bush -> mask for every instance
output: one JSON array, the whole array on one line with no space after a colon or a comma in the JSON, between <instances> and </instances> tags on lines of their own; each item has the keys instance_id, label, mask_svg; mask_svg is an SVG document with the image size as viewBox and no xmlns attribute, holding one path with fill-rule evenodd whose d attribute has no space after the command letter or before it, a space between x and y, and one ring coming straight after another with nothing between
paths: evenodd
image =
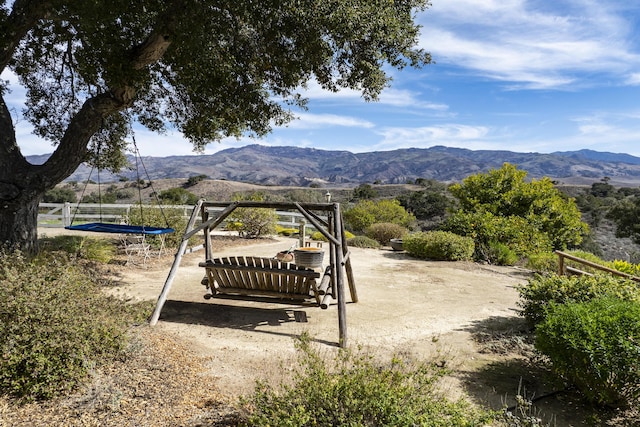
<instances>
[{"instance_id":1,"label":"bush","mask_svg":"<svg viewBox=\"0 0 640 427\"><path fill-rule=\"evenodd\" d=\"M609 266L614 269L621 272L635 276L640 276L640 265L631 263L627 261L617 260L608 263Z\"/></svg>"},{"instance_id":2,"label":"bush","mask_svg":"<svg viewBox=\"0 0 640 427\"><path fill-rule=\"evenodd\" d=\"M198 200L198 196L189 191L185 189L180 187L176 187L161 191L158 195L158 197L164 205L165 204L190 205L194 205Z\"/></svg>"},{"instance_id":3,"label":"bush","mask_svg":"<svg viewBox=\"0 0 640 427\"><path fill-rule=\"evenodd\" d=\"M625 279L606 275L596 276L561 276L555 275L544 277L539 275L530 279L526 285L518 287L520 298L518 304L522 309L519 313L534 325L540 322L546 317L547 311L552 304L561 304L573 302L585 302L595 298L607 296L614 296L621 299L640 302L640 283Z\"/></svg>"},{"instance_id":4,"label":"bush","mask_svg":"<svg viewBox=\"0 0 640 427\"><path fill-rule=\"evenodd\" d=\"M510 266L514 265L518 262L520 258L515 251L511 249L508 245L497 241L491 241L488 245L488 253L487 251L488 259L497 265L506 265Z\"/></svg>"},{"instance_id":5,"label":"bush","mask_svg":"<svg viewBox=\"0 0 640 427\"><path fill-rule=\"evenodd\" d=\"M291 236L299 233L299 229L297 228L286 228L279 225L276 225L275 230L278 235L287 236Z\"/></svg>"},{"instance_id":6,"label":"bush","mask_svg":"<svg viewBox=\"0 0 640 427\"><path fill-rule=\"evenodd\" d=\"M552 248L551 242L546 234L542 233L536 226L525 219L517 216L506 217L484 211L478 212L470 212L458 211L449 217L441 228L459 235L473 238L475 243L475 252L474 257L478 260L493 263L499 263L494 257L499 254L493 251L492 245L499 243L504 245L519 257L523 257L543 252L551 252Z\"/></svg>"},{"instance_id":7,"label":"bush","mask_svg":"<svg viewBox=\"0 0 640 427\"><path fill-rule=\"evenodd\" d=\"M406 228L394 223L375 223L368 227L365 232L366 236L371 238L377 241L382 245L388 245L391 239L400 239L408 233L408 230Z\"/></svg>"},{"instance_id":8,"label":"bush","mask_svg":"<svg viewBox=\"0 0 640 427\"><path fill-rule=\"evenodd\" d=\"M541 252L539 253L529 254L526 260L525 267L539 274L557 273L558 269L558 258L556 254L552 252Z\"/></svg>"},{"instance_id":9,"label":"bush","mask_svg":"<svg viewBox=\"0 0 640 427\"><path fill-rule=\"evenodd\" d=\"M328 242L328 238L323 235L320 231L316 231L311 234L310 238L315 241L319 241Z\"/></svg>"},{"instance_id":10,"label":"bush","mask_svg":"<svg viewBox=\"0 0 640 427\"><path fill-rule=\"evenodd\" d=\"M368 248L379 249L381 245L375 240L365 236L356 236L347 240L347 245L349 246L361 248Z\"/></svg>"},{"instance_id":11,"label":"bush","mask_svg":"<svg viewBox=\"0 0 640 427\"><path fill-rule=\"evenodd\" d=\"M520 170L514 165L506 163L499 169L493 169L488 172L469 176L460 183L451 185L449 189L451 193L458 201L460 209L456 214L473 214L510 219L519 218L527 227L518 227L508 233L516 232L521 228L529 234L534 230L539 234L544 235L553 249L564 249L577 246L588 232L588 225L581 220L581 214L573 199L568 199L554 187L553 182L548 178L525 180L527 172ZM486 235L484 241L498 240L503 243L509 242ZM516 248L511 247L518 253L522 253ZM457 233L463 235L469 234Z\"/></svg>"},{"instance_id":12,"label":"bush","mask_svg":"<svg viewBox=\"0 0 640 427\"><path fill-rule=\"evenodd\" d=\"M425 259L455 261L468 260L472 258L474 251L474 244L473 239L457 235L453 233L442 231L431 231L429 232L421 232L408 235L403 239L403 248L408 254L417 258Z\"/></svg>"},{"instance_id":13,"label":"bush","mask_svg":"<svg viewBox=\"0 0 640 427\"><path fill-rule=\"evenodd\" d=\"M574 385L591 401L595 403L619 406L627 406L640 398L640 303L608 297L595 299L584 303L571 303L564 305L552 305L544 321L537 326L536 348L549 357L552 363L554 371Z\"/></svg>"},{"instance_id":14,"label":"bush","mask_svg":"<svg viewBox=\"0 0 640 427\"><path fill-rule=\"evenodd\" d=\"M176 230L172 233L167 233L161 236L149 235L145 235L145 241L155 248L159 248L161 244L161 238L165 239L165 246L169 248L177 248L180 244L182 240L182 235L187 226L188 220L184 215L183 209L177 208L165 207L161 209L156 206L142 206L138 205L130 208L128 216L125 219L126 223L132 225L141 225L164 228L168 227ZM199 241L200 237L192 236L193 242Z\"/></svg>"},{"instance_id":15,"label":"bush","mask_svg":"<svg viewBox=\"0 0 640 427\"><path fill-rule=\"evenodd\" d=\"M398 200L391 200L385 199L377 201L367 200L362 200L353 207L344 211L343 216L345 222L349 225L349 229L356 232L364 231L368 227L375 223L392 223L400 225L404 227L409 227L415 221L415 217L404 209L400 204Z\"/></svg>"},{"instance_id":16,"label":"bush","mask_svg":"<svg viewBox=\"0 0 640 427\"><path fill-rule=\"evenodd\" d=\"M115 192L106 192L100 194L96 192L90 192L92 193L82 196L81 203L90 203L111 204L116 203L117 200Z\"/></svg>"},{"instance_id":17,"label":"bush","mask_svg":"<svg viewBox=\"0 0 640 427\"><path fill-rule=\"evenodd\" d=\"M311 234L310 238L315 241L319 241L328 242L328 240L321 232L317 231L316 231ZM354 234L346 230L345 231L345 237L347 240L352 238L355 237Z\"/></svg>"},{"instance_id":18,"label":"bush","mask_svg":"<svg viewBox=\"0 0 640 427\"><path fill-rule=\"evenodd\" d=\"M0 256L0 356L0 388L5 393L28 400L45 399L59 395L75 388L95 365L121 355L127 343L127 331L129 324L136 320L141 321L149 312L149 304L143 311L141 306L128 305L103 293L93 279L98 274L92 274L59 254L44 254L32 261L27 260L19 252Z\"/></svg>"},{"instance_id":19,"label":"bush","mask_svg":"<svg viewBox=\"0 0 640 427\"><path fill-rule=\"evenodd\" d=\"M66 187L57 187L53 189L47 191L44 195L42 201L48 203L66 203L64 202L76 203L77 197L75 192L72 188Z\"/></svg>"},{"instance_id":20,"label":"bush","mask_svg":"<svg viewBox=\"0 0 640 427\"><path fill-rule=\"evenodd\" d=\"M63 251L78 258L105 263L109 262L115 257L116 249L112 239L94 238L84 236L68 235L62 235L54 237L42 239L42 246L51 251Z\"/></svg>"},{"instance_id":21,"label":"bush","mask_svg":"<svg viewBox=\"0 0 640 427\"><path fill-rule=\"evenodd\" d=\"M250 410L246 425L267 426L406 426L428 425L439 426L462 426L481 425L492 419L493 414L475 409L463 401L451 402L438 393L435 384L445 371L427 363L417 365L397 357L385 364L375 363L372 357L354 354L346 350L340 351L330 363L311 348L308 337L303 337L297 344L301 368L293 371L293 385L285 384L274 390L269 384L259 382L252 396L244 401Z\"/></svg>"},{"instance_id":22,"label":"bush","mask_svg":"<svg viewBox=\"0 0 640 427\"><path fill-rule=\"evenodd\" d=\"M194 176L190 176L184 186L188 188L194 186L200 182L208 178L209 177L205 174L201 174Z\"/></svg>"}]
</instances>

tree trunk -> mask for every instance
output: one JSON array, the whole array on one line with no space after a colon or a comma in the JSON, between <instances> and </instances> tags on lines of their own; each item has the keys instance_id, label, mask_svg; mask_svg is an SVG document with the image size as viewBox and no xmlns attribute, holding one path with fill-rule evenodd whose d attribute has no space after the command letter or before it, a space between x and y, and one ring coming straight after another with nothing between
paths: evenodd
<instances>
[{"instance_id":1,"label":"tree trunk","mask_svg":"<svg viewBox=\"0 0 640 427\"><path fill-rule=\"evenodd\" d=\"M41 196L29 191L31 197L27 197L23 194L18 197L11 200L2 199L0 193L0 202L3 206L0 210L0 237L8 250L18 249L30 253L34 253L37 249L37 222L38 208Z\"/></svg>"}]
</instances>

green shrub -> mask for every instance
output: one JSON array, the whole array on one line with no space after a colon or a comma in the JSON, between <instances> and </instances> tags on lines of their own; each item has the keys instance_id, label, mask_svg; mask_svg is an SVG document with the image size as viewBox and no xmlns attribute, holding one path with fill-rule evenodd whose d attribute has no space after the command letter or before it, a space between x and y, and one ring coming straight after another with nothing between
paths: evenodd
<instances>
[{"instance_id":1,"label":"green shrub","mask_svg":"<svg viewBox=\"0 0 640 427\"><path fill-rule=\"evenodd\" d=\"M347 245L349 246L361 248L368 248L379 249L381 245L375 240L365 236L356 236L347 240Z\"/></svg>"},{"instance_id":2,"label":"green shrub","mask_svg":"<svg viewBox=\"0 0 640 427\"><path fill-rule=\"evenodd\" d=\"M287 236L291 236L296 234L300 232L298 228L286 228L276 224L275 230L278 235Z\"/></svg>"},{"instance_id":3,"label":"green shrub","mask_svg":"<svg viewBox=\"0 0 640 427\"><path fill-rule=\"evenodd\" d=\"M549 244L551 249L564 249L577 246L588 233L588 225L581 220L581 213L573 199L568 199L557 189L549 178L526 180L527 171L520 170L514 165L506 163L499 169L493 169L487 172L469 176L461 182L450 186L449 191L458 201L460 209L454 215L474 215L485 216L484 221L493 222L492 216L504 219L508 228L505 236L511 240L501 239L492 233L501 231L490 226L485 230L490 233L476 241L488 242L494 240L506 243L520 255L541 251L523 250L512 246L511 241L522 244L542 242L539 236L544 236L544 243ZM534 231L538 236L536 241L527 242L526 237L519 236L520 232L533 236ZM479 223L473 221L467 225L472 226ZM449 229L462 235L470 235Z\"/></svg>"},{"instance_id":4,"label":"green shrub","mask_svg":"<svg viewBox=\"0 0 640 427\"><path fill-rule=\"evenodd\" d=\"M557 273L558 269L558 257L555 253L551 252L542 252L538 253L528 254L525 265L527 268L539 274Z\"/></svg>"},{"instance_id":5,"label":"green shrub","mask_svg":"<svg viewBox=\"0 0 640 427\"><path fill-rule=\"evenodd\" d=\"M408 229L398 224L390 223L375 223L368 227L365 231L365 235L377 241L382 245L388 245L391 239L400 239L408 233Z\"/></svg>"},{"instance_id":6,"label":"green shrub","mask_svg":"<svg viewBox=\"0 0 640 427\"><path fill-rule=\"evenodd\" d=\"M161 239L164 238L166 247L171 248L177 248L181 243L183 233L187 226L188 220L184 215L184 210L179 208L163 207L162 211L158 206L144 205L141 211L140 204L131 208L128 215L125 219L127 224L136 225L141 225L164 228L168 227L176 230L172 233L167 233L161 236L149 235L145 236L145 241L155 248L159 248L161 244ZM199 241L200 237L193 236L193 243Z\"/></svg>"},{"instance_id":7,"label":"green shrub","mask_svg":"<svg viewBox=\"0 0 640 427\"><path fill-rule=\"evenodd\" d=\"M499 263L493 258L496 254L491 246L498 242L504 245L519 257L523 258L531 254L546 252L551 252L552 246L548 236L540 231L535 224L530 222L526 219L518 216L511 216L507 217L494 214L486 211L472 212L459 211L451 215L442 226L443 230L452 232L459 235L473 238L475 245L475 252L474 257L478 260L493 263Z\"/></svg>"},{"instance_id":8,"label":"green shrub","mask_svg":"<svg viewBox=\"0 0 640 427\"><path fill-rule=\"evenodd\" d=\"M375 223L393 223L398 224L404 227L410 227L415 221L415 217L403 208L398 200L383 199L378 201L366 200L361 200L353 207L344 211L343 216L345 222L349 225L349 229L355 232L360 232Z\"/></svg>"},{"instance_id":9,"label":"green shrub","mask_svg":"<svg viewBox=\"0 0 640 427\"><path fill-rule=\"evenodd\" d=\"M631 263L627 261L615 260L608 263L608 266L618 271L635 276L640 277L640 265Z\"/></svg>"},{"instance_id":10,"label":"green shrub","mask_svg":"<svg viewBox=\"0 0 640 427\"><path fill-rule=\"evenodd\" d=\"M469 260L472 258L474 251L474 244L473 239L457 235L453 233L442 231L430 231L410 234L403 239L403 248L408 254L417 258L425 259L454 261Z\"/></svg>"},{"instance_id":11,"label":"green shrub","mask_svg":"<svg viewBox=\"0 0 640 427\"><path fill-rule=\"evenodd\" d=\"M194 205L198 200L198 196L182 187L176 187L161 191L158 195L158 197L164 205L165 204L190 205Z\"/></svg>"},{"instance_id":12,"label":"green shrub","mask_svg":"<svg viewBox=\"0 0 640 427\"><path fill-rule=\"evenodd\" d=\"M208 178L209 177L205 174L201 174L194 176L190 176L187 181L184 185L185 187L189 187L194 186L200 182Z\"/></svg>"},{"instance_id":13,"label":"green shrub","mask_svg":"<svg viewBox=\"0 0 640 427\"><path fill-rule=\"evenodd\" d=\"M518 262L520 258L515 251L511 249L508 245L500 242L494 241L490 241L488 247L488 259L492 260L493 263L497 265L506 265L510 266L514 265Z\"/></svg>"},{"instance_id":14,"label":"green shrub","mask_svg":"<svg viewBox=\"0 0 640 427\"><path fill-rule=\"evenodd\" d=\"M250 238L257 238L262 236L275 234L278 217L275 209L257 208L236 208L228 217L227 229L231 231L237 231L241 237Z\"/></svg>"},{"instance_id":15,"label":"green shrub","mask_svg":"<svg viewBox=\"0 0 640 427\"><path fill-rule=\"evenodd\" d=\"M640 301L640 283L612 276L603 275L599 276L560 276L556 275L546 276L537 275L525 285L518 287L520 298L518 305L523 309L519 312L530 322L536 324L542 321L545 317L550 304L562 304L572 302L585 302L595 298L607 296L614 296L624 300Z\"/></svg>"},{"instance_id":16,"label":"green shrub","mask_svg":"<svg viewBox=\"0 0 640 427\"><path fill-rule=\"evenodd\" d=\"M0 257L0 380L0 389L5 393L28 400L51 398L75 388L96 364L121 355L127 343L127 330L130 323L141 320L149 313L150 305L140 306L129 305L103 293L93 278L98 275L58 254L43 254L31 262L18 253L4 254Z\"/></svg>"},{"instance_id":17,"label":"green shrub","mask_svg":"<svg viewBox=\"0 0 640 427\"><path fill-rule=\"evenodd\" d=\"M279 219L275 209L267 208L237 208L227 217L227 229L233 231L237 231L240 236L246 238L257 238L263 236L276 234L276 226ZM265 201L267 197L264 193L257 192L246 194L236 194L232 197L233 201Z\"/></svg>"},{"instance_id":18,"label":"green shrub","mask_svg":"<svg viewBox=\"0 0 640 427\"><path fill-rule=\"evenodd\" d=\"M246 424L258 426L419 426L463 426L482 425L493 418L493 414L475 409L465 401L450 402L436 391L436 383L443 373L443 369L427 364L416 364L396 357L386 364L375 363L372 357L355 354L346 350L339 351L333 361L326 361L310 346L308 337L303 337L297 344L300 367L293 372L292 385L283 384L278 388L273 388L267 383L259 382L253 394L245 402L250 411Z\"/></svg>"},{"instance_id":19,"label":"green shrub","mask_svg":"<svg viewBox=\"0 0 640 427\"><path fill-rule=\"evenodd\" d=\"M131 199L135 197L135 192L131 189L127 189L123 188L115 191L116 199L119 200Z\"/></svg>"},{"instance_id":20,"label":"green shrub","mask_svg":"<svg viewBox=\"0 0 640 427\"><path fill-rule=\"evenodd\" d=\"M594 299L588 302L551 306L544 321L537 326L536 348L549 357L552 363L554 371L574 385L591 401L595 403L619 406L627 406L640 400L640 303L609 297Z\"/></svg>"},{"instance_id":21,"label":"green shrub","mask_svg":"<svg viewBox=\"0 0 640 427\"><path fill-rule=\"evenodd\" d=\"M315 241L319 241L328 242L328 239L321 232L317 231L316 231L311 234L310 238ZM356 236L355 235L347 230L345 230L345 239L351 239Z\"/></svg>"},{"instance_id":22,"label":"green shrub","mask_svg":"<svg viewBox=\"0 0 640 427\"><path fill-rule=\"evenodd\" d=\"M66 187L57 187L47 191L44 195L42 201L48 203L66 203L64 202L76 203L77 197L75 192L72 188Z\"/></svg>"},{"instance_id":23,"label":"green shrub","mask_svg":"<svg viewBox=\"0 0 640 427\"><path fill-rule=\"evenodd\" d=\"M319 241L328 242L328 238L323 235L320 231L315 231L317 232L313 232L310 237L312 240Z\"/></svg>"},{"instance_id":24,"label":"green shrub","mask_svg":"<svg viewBox=\"0 0 640 427\"><path fill-rule=\"evenodd\" d=\"M64 251L69 254L84 259L103 263L107 263L111 261L115 255L116 251L116 247L113 239L95 238L85 236L69 235L63 235L49 238L43 238L41 242L42 246L50 251Z\"/></svg>"}]
</instances>

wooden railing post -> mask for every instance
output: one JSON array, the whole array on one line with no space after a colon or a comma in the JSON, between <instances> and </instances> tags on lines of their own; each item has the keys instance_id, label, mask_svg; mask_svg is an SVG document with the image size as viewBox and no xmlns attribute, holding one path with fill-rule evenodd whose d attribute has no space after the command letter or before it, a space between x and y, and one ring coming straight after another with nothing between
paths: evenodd
<instances>
[{"instance_id":1,"label":"wooden railing post","mask_svg":"<svg viewBox=\"0 0 640 427\"><path fill-rule=\"evenodd\" d=\"M557 254L559 258L558 267L558 275L560 276L564 275L565 271L564 266L564 255L562 252L558 251L556 251L556 255Z\"/></svg>"}]
</instances>

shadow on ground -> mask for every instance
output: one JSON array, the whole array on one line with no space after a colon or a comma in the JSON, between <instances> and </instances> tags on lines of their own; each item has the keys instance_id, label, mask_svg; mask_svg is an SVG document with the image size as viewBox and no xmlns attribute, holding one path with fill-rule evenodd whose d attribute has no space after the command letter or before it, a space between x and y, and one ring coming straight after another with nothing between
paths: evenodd
<instances>
[{"instance_id":1,"label":"shadow on ground","mask_svg":"<svg viewBox=\"0 0 640 427\"><path fill-rule=\"evenodd\" d=\"M318 310L314 305L309 307L297 305L287 308L270 308L248 307L220 304L209 302L198 302L167 300L163 308L160 320L167 322L206 326L216 328L227 328L297 338L297 334L275 330L283 324L297 321L306 322L307 318L307 308ZM331 346L337 346L337 343L318 339L312 339L316 342ZM267 330L259 328L264 326L276 327Z\"/></svg>"}]
</instances>

